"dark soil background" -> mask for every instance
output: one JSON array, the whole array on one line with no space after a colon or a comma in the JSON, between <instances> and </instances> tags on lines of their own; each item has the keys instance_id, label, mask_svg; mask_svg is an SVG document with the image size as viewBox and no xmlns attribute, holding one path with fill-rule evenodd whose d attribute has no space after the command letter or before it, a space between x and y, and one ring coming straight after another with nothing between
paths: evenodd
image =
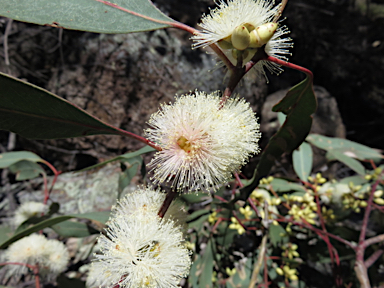
<instances>
[{"instance_id":1,"label":"dark soil background","mask_svg":"<svg viewBox=\"0 0 384 288\"><path fill-rule=\"evenodd\" d=\"M159 103L172 101L174 95L188 92L197 88L209 92L225 88L222 78L225 72L221 69L211 70L215 68L214 58L201 49L191 51L191 42L187 33L173 29L125 35L103 35L38 26L0 18L0 70L40 86L74 103L108 123L141 135L151 113L158 109ZM384 1L344 0L318 0L314 1L290 0L284 13L286 19L283 23L289 27L294 44L290 61L308 68L314 72L316 85L322 86L335 98L345 126L347 138L372 147L384 149ZM0 152L15 150L30 150L51 162L60 170L65 171L83 168L102 160L142 147L141 143L118 136L95 136L84 138L56 140L30 140L17 136L13 140L8 132L0 131ZM269 76L269 85L263 79L247 78L235 91L249 101L259 114L268 95L296 84L304 78L299 71L287 70L279 76ZM202 14L210 12L208 7L215 7L212 0L157 0L154 4L171 17L196 28ZM329 121L322 126L334 126ZM327 133L331 136L340 136L340 134ZM4 37L8 25L10 30Z\"/></svg>"}]
</instances>

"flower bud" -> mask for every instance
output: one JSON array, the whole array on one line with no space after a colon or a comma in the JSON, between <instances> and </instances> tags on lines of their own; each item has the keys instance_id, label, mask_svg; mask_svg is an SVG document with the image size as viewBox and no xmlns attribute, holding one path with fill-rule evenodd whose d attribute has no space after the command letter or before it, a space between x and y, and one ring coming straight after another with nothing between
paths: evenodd
<instances>
[{"instance_id":1,"label":"flower bud","mask_svg":"<svg viewBox=\"0 0 384 288\"><path fill-rule=\"evenodd\" d=\"M238 25L240 26L237 26L232 34L231 39L233 47L238 50L244 50L249 47L250 41L250 34L248 31L247 27L243 25Z\"/></svg>"},{"instance_id":2,"label":"flower bud","mask_svg":"<svg viewBox=\"0 0 384 288\"><path fill-rule=\"evenodd\" d=\"M277 23L274 23L270 22L272 23L267 23L260 26L259 26L250 33L250 40L249 47L256 48L262 47L264 45L271 39L277 29Z\"/></svg>"}]
</instances>

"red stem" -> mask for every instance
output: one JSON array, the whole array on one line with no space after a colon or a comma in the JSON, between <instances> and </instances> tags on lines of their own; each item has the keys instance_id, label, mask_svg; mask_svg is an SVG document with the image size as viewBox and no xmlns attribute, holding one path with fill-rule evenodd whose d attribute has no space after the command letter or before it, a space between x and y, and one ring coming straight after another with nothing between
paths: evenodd
<instances>
[{"instance_id":1,"label":"red stem","mask_svg":"<svg viewBox=\"0 0 384 288\"><path fill-rule=\"evenodd\" d=\"M163 218L168 209L172 202L174 200L178 193L173 191L169 191L171 192L168 192L164 201L158 213L159 217Z\"/></svg>"},{"instance_id":2,"label":"red stem","mask_svg":"<svg viewBox=\"0 0 384 288\"><path fill-rule=\"evenodd\" d=\"M313 82L313 73L309 70L306 68L290 63L276 58L271 56L268 56L265 60L276 63L277 64L293 69L300 71L304 73L310 78L311 82Z\"/></svg>"}]
</instances>

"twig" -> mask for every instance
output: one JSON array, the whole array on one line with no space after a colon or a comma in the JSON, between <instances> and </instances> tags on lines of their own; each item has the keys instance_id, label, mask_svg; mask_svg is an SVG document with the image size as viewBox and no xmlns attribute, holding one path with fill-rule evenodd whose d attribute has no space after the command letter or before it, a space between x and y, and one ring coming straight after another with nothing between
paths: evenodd
<instances>
[{"instance_id":1,"label":"twig","mask_svg":"<svg viewBox=\"0 0 384 288\"><path fill-rule=\"evenodd\" d=\"M384 250L381 249L376 251L364 262L366 268L368 268L373 265L376 260L379 259L384 252Z\"/></svg>"},{"instance_id":2,"label":"twig","mask_svg":"<svg viewBox=\"0 0 384 288\"><path fill-rule=\"evenodd\" d=\"M248 288L254 288L257 283L257 278L262 265L265 254L266 248L267 238L267 234L265 234L262 239L262 241L259 247L259 253L257 262L254 267L251 278Z\"/></svg>"},{"instance_id":3,"label":"twig","mask_svg":"<svg viewBox=\"0 0 384 288\"><path fill-rule=\"evenodd\" d=\"M382 234L377 236L376 236L365 240L363 243L364 248L366 248L371 245L374 244L381 242L384 242L384 234Z\"/></svg>"},{"instance_id":4,"label":"twig","mask_svg":"<svg viewBox=\"0 0 384 288\"><path fill-rule=\"evenodd\" d=\"M4 58L5 64L7 67L7 73L10 74L10 70L9 66L10 64L8 50L8 36L11 30L12 25L13 21L13 19L9 19L7 23L6 28L4 34L3 42L4 50Z\"/></svg>"}]
</instances>

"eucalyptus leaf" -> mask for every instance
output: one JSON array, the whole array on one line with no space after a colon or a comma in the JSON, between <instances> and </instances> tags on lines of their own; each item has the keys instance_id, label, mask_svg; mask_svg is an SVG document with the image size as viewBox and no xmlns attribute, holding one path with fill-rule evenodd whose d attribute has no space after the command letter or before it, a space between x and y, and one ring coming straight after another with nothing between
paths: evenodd
<instances>
[{"instance_id":1,"label":"eucalyptus leaf","mask_svg":"<svg viewBox=\"0 0 384 288\"><path fill-rule=\"evenodd\" d=\"M212 287L212 283L213 263L213 251L212 247L213 243L212 237L208 242L206 246L206 248L203 255L202 254L201 268L202 272L199 279L199 287L204 288L210 288Z\"/></svg>"},{"instance_id":2,"label":"eucalyptus leaf","mask_svg":"<svg viewBox=\"0 0 384 288\"><path fill-rule=\"evenodd\" d=\"M69 288L67 287L76 288L84 288L86 287L85 282L77 278L69 278L63 274L61 274L56 278L58 288Z\"/></svg>"},{"instance_id":3,"label":"eucalyptus leaf","mask_svg":"<svg viewBox=\"0 0 384 288\"><path fill-rule=\"evenodd\" d=\"M311 134L307 137L307 141L321 149L328 151L332 150L336 150L341 153L349 157L354 158L361 160L369 160L371 159L375 161L381 161L384 157L381 153L381 150L375 149L369 147L346 139L338 138L333 138L320 135L316 134Z\"/></svg>"},{"instance_id":4,"label":"eucalyptus leaf","mask_svg":"<svg viewBox=\"0 0 384 288\"><path fill-rule=\"evenodd\" d=\"M42 221L37 224L27 228L15 234L6 240L0 243L0 249L4 249L14 242L22 238L47 227L50 227L54 225L62 222L72 218L83 218L102 223L105 223L109 218L110 211L104 211L102 212L93 212L81 214L77 214L60 216Z\"/></svg>"},{"instance_id":5,"label":"eucalyptus leaf","mask_svg":"<svg viewBox=\"0 0 384 288\"><path fill-rule=\"evenodd\" d=\"M130 136L128 132L104 123L73 104L43 89L0 72L0 129L14 132L24 137L34 139L50 139L76 137L101 134L110 134Z\"/></svg>"},{"instance_id":6,"label":"eucalyptus leaf","mask_svg":"<svg viewBox=\"0 0 384 288\"><path fill-rule=\"evenodd\" d=\"M306 189L302 185L279 178L274 178L270 184L276 193L277 192L284 192L297 191L306 192Z\"/></svg>"},{"instance_id":7,"label":"eucalyptus leaf","mask_svg":"<svg viewBox=\"0 0 384 288\"><path fill-rule=\"evenodd\" d=\"M102 33L125 33L155 30L170 27L175 21L168 17L159 10L149 0L114 0L113 2L92 0L62 0L58 1L46 0L0 0L0 15L6 17L16 20L49 26L68 29ZM127 11L119 10L117 6L121 7Z\"/></svg>"},{"instance_id":8,"label":"eucalyptus leaf","mask_svg":"<svg viewBox=\"0 0 384 288\"><path fill-rule=\"evenodd\" d=\"M292 156L293 163L293 167L296 173L302 181L307 181L312 169L313 159L313 154L311 146L307 143L303 142L298 149L293 151Z\"/></svg>"},{"instance_id":9,"label":"eucalyptus leaf","mask_svg":"<svg viewBox=\"0 0 384 288\"><path fill-rule=\"evenodd\" d=\"M89 170L100 167L109 163L117 161L123 161L131 159L143 154L155 151L157 150L149 146L144 146L144 147L136 151L127 153L110 159L94 165L83 169L78 172L80 172Z\"/></svg>"},{"instance_id":10,"label":"eucalyptus leaf","mask_svg":"<svg viewBox=\"0 0 384 288\"><path fill-rule=\"evenodd\" d=\"M99 233L101 232L97 230L82 222L76 222L69 220L68 220L51 226L51 227L56 233L63 237L84 237Z\"/></svg>"},{"instance_id":11,"label":"eucalyptus leaf","mask_svg":"<svg viewBox=\"0 0 384 288\"><path fill-rule=\"evenodd\" d=\"M341 162L347 166L360 175L365 175L365 169L363 165L358 161L350 157L339 151L330 149L326 154L326 158L330 161L337 160Z\"/></svg>"},{"instance_id":12,"label":"eucalyptus leaf","mask_svg":"<svg viewBox=\"0 0 384 288\"><path fill-rule=\"evenodd\" d=\"M246 200L252 192L259 184L259 182L262 178L267 176L270 170L277 160L285 153L289 153L300 146L307 136L310 130L312 123L312 114L316 111L317 103L313 88L312 79L308 76L302 82L290 89L285 97L271 109L275 112L282 112L287 116L285 121L276 134L272 136L268 144L263 150L261 157L249 185L242 188L240 196L232 201L242 200Z\"/></svg>"},{"instance_id":13,"label":"eucalyptus leaf","mask_svg":"<svg viewBox=\"0 0 384 288\"><path fill-rule=\"evenodd\" d=\"M118 185L119 199L124 188L128 186L135 175L137 174L139 165L142 165L143 159L139 156L134 157L136 158L132 158L128 160L126 164L122 163L121 164L122 167L125 167L124 171L121 172L119 176Z\"/></svg>"},{"instance_id":14,"label":"eucalyptus leaf","mask_svg":"<svg viewBox=\"0 0 384 288\"><path fill-rule=\"evenodd\" d=\"M33 162L39 162L43 160L37 155L31 152L27 151L18 151L14 152L8 152L0 154L0 169L2 168L6 168L22 160L27 160Z\"/></svg>"},{"instance_id":15,"label":"eucalyptus leaf","mask_svg":"<svg viewBox=\"0 0 384 288\"><path fill-rule=\"evenodd\" d=\"M38 164L34 162L32 162L28 160L22 160L20 161L15 163L10 166L9 165L9 169L12 173L16 174L16 180L19 181L27 180L36 178L40 175L45 174L45 172L43 168Z\"/></svg>"},{"instance_id":16,"label":"eucalyptus leaf","mask_svg":"<svg viewBox=\"0 0 384 288\"><path fill-rule=\"evenodd\" d=\"M280 225L270 225L269 230L269 238L273 246L278 247L282 244L288 242L289 239L288 236L284 236L287 234L284 228L279 224Z\"/></svg>"}]
</instances>

